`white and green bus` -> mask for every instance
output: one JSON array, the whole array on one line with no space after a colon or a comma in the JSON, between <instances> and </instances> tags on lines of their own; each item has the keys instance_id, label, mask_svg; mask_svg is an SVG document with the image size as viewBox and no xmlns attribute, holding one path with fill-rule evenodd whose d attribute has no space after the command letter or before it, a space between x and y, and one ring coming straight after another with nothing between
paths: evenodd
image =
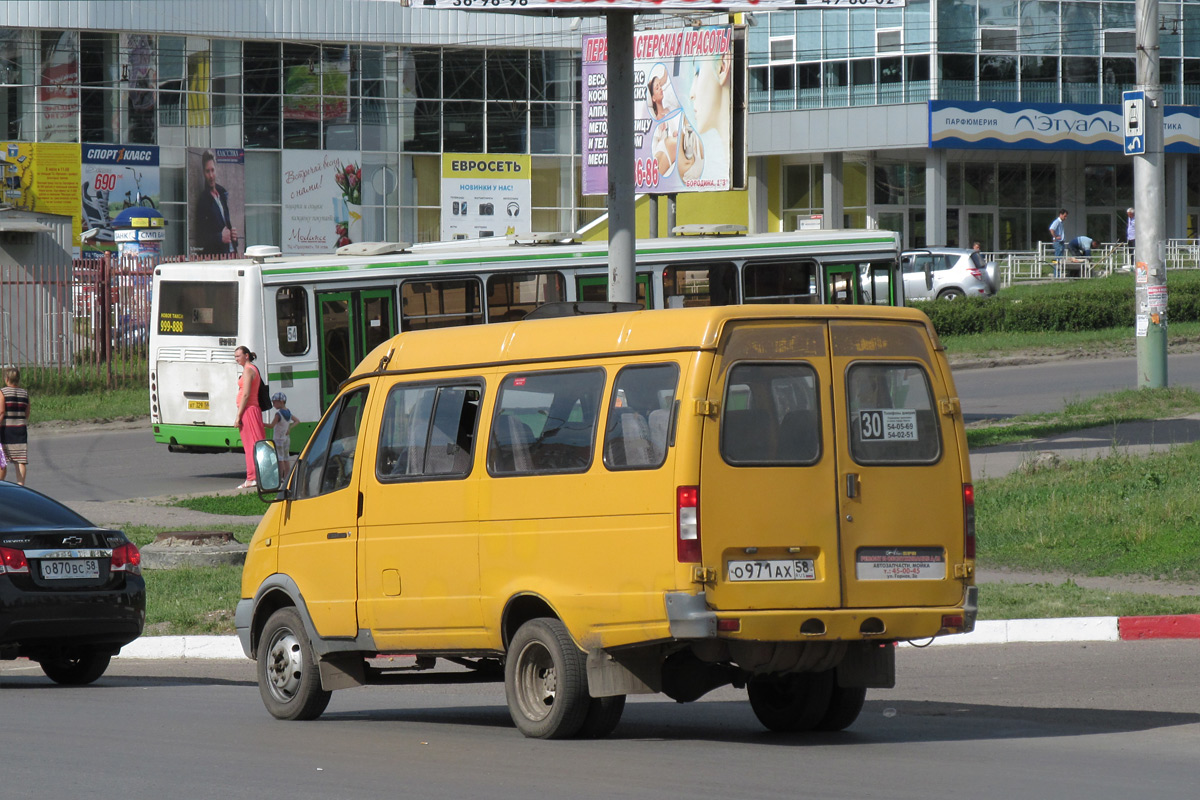
<instances>
[{"instance_id":1,"label":"white and green bus","mask_svg":"<svg viewBox=\"0 0 1200 800\"><path fill-rule=\"evenodd\" d=\"M236 346L243 345L258 355L256 363L272 390L287 393L288 406L301 422L291 433L292 449L298 452L338 387L367 353L399 331L518 320L543 304L606 301L608 262L607 243L578 243L569 233L421 245L370 243L346 246L333 256L279 256L276 248L249 248L246 259L159 265L154 271L149 370L151 415L155 439L177 452L216 452L242 449L235 423L238 368L232 356ZM753 303L870 303L904 305L897 233L877 230L821 230L749 235L726 232L734 226L716 226L666 239L638 240L635 273L637 303L646 308Z\"/></svg>"}]
</instances>

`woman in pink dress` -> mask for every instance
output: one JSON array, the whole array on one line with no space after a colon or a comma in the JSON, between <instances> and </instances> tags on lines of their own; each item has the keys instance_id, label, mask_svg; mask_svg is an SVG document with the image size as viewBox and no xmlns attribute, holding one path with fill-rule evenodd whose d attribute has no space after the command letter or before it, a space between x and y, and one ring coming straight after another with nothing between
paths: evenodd
<instances>
[{"instance_id":1,"label":"woman in pink dress","mask_svg":"<svg viewBox=\"0 0 1200 800\"><path fill-rule=\"evenodd\" d=\"M255 465L253 455L255 443L265 439L265 430L262 418L262 410L258 404L258 389L261 379L258 369L252 362L256 360L256 355L243 346L235 348L234 360L243 369L238 381L237 414L236 426L240 432L246 459L246 479L237 489L255 488L257 484Z\"/></svg>"}]
</instances>

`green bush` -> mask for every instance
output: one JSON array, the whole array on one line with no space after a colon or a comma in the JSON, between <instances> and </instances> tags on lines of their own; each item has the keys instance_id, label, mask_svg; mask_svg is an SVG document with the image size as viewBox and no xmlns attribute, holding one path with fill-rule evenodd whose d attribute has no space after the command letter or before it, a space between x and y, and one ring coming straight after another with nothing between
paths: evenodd
<instances>
[{"instance_id":1,"label":"green bush","mask_svg":"<svg viewBox=\"0 0 1200 800\"><path fill-rule=\"evenodd\" d=\"M910 304L928 314L940 336L949 336L991 333L1095 330L1134 325L1135 286L1130 275L1116 276L1064 283L1012 287L991 298L974 298L951 301L915 301ZM1172 271L1168 277L1168 320L1178 322L1200 321L1200 271Z\"/></svg>"}]
</instances>

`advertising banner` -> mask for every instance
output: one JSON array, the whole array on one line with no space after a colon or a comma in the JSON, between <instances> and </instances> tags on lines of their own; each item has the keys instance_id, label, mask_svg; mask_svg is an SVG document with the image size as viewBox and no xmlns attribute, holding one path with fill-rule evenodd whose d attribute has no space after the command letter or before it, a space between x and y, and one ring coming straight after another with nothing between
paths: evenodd
<instances>
[{"instance_id":1,"label":"advertising banner","mask_svg":"<svg viewBox=\"0 0 1200 800\"><path fill-rule=\"evenodd\" d=\"M45 142L77 142L80 105L79 86L78 31L64 31L55 39L50 39L44 33L42 40L40 84L38 88L39 128L39 140Z\"/></svg>"},{"instance_id":2,"label":"advertising banner","mask_svg":"<svg viewBox=\"0 0 1200 800\"><path fill-rule=\"evenodd\" d=\"M977 102L973 101L929 101L930 124L929 147L934 148L1039 150L1076 150L1122 152L1125 148L1123 110L1120 104L1075 105ZM1164 148L1167 153L1200 153L1200 109L1194 106L1165 106L1164 111Z\"/></svg>"},{"instance_id":3,"label":"advertising banner","mask_svg":"<svg viewBox=\"0 0 1200 800\"><path fill-rule=\"evenodd\" d=\"M128 76L123 94L128 121L128 135L130 140L138 142L152 141L156 130L155 119L157 108L155 88L157 81L155 38L145 34L121 34L122 69Z\"/></svg>"},{"instance_id":4,"label":"advertising banner","mask_svg":"<svg viewBox=\"0 0 1200 800\"><path fill-rule=\"evenodd\" d=\"M244 150L237 148L188 148L188 227L189 253L201 255L220 255L237 254L244 250L243 233L245 225L245 199Z\"/></svg>"},{"instance_id":5,"label":"advertising banner","mask_svg":"<svg viewBox=\"0 0 1200 800\"><path fill-rule=\"evenodd\" d=\"M732 28L726 25L708 27L635 32L634 46L635 119L634 124L635 192L662 194L703 191L723 191L731 189L732 69ZM606 36L585 36L583 42L583 194L607 195L609 139Z\"/></svg>"},{"instance_id":6,"label":"advertising banner","mask_svg":"<svg viewBox=\"0 0 1200 800\"><path fill-rule=\"evenodd\" d=\"M282 156L282 213L283 235L282 252L290 254L319 253L330 254L339 247L362 239L362 153L358 151L284 150Z\"/></svg>"},{"instance_id":7,"label":"advertising banner","mask_svg":"<svg viewBox=\"0 0 1200 800\"><path fill-rule=\"evenodd\" d=\"M531 232L531 157L527 155L465 154L444 153L442 167L441 200L442 240L469 239Z\"/></svg>"},{"instance_id":8,"label":"advertising banner","mask_svg":"<svg viewBox=\"0 0 1200 800\"><path fill-rule=\"evenodd\" d=\"M420 0L413 5L450 9L493 10L523 10L531 8L547 8L569 13L573 10L632 9L646 13L650 13L665 9L688 10L701 13L709 10L716 11L798 9L847 8L900 8L906 6L906 0Z\"/></svg>"},{"instance_id":9,"label":"advertising banner","mask_svg":"<svg viewBox=\"0 0 1200 800\"><path fill-rule=\"evenodd\" d=\"M85 144L81 146L82 198L82 224L85 230L95 228L100 232L83 246L84 257L102 252L115 250L112 221L123 209L136 206L158 208L160 199L159 147L147 145L113 145Z\"/></svg>"},{"instance_id":10,"label":"advertising banner","mask_svg":"<svg viewBox=\"0 0 1200 800\"><path fill-rule=\"evenodd\" d=\"M3 162L0 167L3 171L3 202L23 210L69 216L73 219L73 241L77 242L82 229L78 188L81 184L80 144L39 144L15 142L0 143Z\"/></svg>"}]
</instances>

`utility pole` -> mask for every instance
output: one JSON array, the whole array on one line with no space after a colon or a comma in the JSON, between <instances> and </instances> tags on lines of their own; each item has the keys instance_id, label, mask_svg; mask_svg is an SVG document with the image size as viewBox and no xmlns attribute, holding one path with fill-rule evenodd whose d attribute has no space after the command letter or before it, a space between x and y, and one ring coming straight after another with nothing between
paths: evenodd
<instances>
[{"instance_id":1,"label":"utility pole","mask_svg":"<svg viewBox=\"0 0 1200 800\"><path fill-rule=\"evenodd\" d=\"M636 248L635 186L633 133L634 129L634 13L627 9L606 11L609 154L608 171L609 243L609 267L608 300L614 302L634 302L636 297L634 267Z\"/></svg>"},{"instance_id":2,"label":"utility pole","mask_svg":"<svg viewBox=\"0 0 1200 800\"><path fill-rule=\"evenodd\" d=\"M1163 137L1164 111L1159 66L1159 0L1136 0L1136 77L1144 99L1144 151L1134 156L1135 255L1135 311L1138 388L1157 388L1167 386L1167 302L1165 240L1164 142ZM1130 152L1129 137L1130 122L1126 119L1126 153Z\"/></svg>"}]
</instances>

